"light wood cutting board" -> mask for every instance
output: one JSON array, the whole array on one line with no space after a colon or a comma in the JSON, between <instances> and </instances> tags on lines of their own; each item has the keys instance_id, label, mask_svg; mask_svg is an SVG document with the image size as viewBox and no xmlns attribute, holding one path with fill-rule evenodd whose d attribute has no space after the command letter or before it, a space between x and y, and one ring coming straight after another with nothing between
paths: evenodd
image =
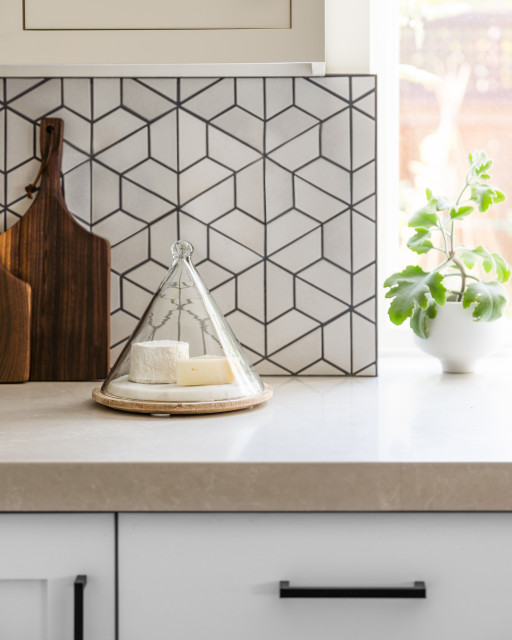
<instances>
[{"instance_id":1,"label":"light wood cutting board","mask_svg":"<svg viewBox=\"0 0 512 640\"><path fill-rule=\"evenodd\" d=\"M30 360L31 288L29 284L15 277L0 264L0 383L23 382L29 380Z\"/></svg>"}]
</instances>

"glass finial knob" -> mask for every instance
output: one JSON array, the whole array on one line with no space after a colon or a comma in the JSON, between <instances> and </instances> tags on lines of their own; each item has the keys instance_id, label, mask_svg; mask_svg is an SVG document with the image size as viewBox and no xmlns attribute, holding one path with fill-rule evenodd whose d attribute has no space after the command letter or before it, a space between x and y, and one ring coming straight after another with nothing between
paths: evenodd
<instances>
[{"instance_id":1,"label":"glass finial knob","mask_svg":"<svg viewBox=\"0 0 512 640\"><path fill-rule=\"evenodd\" d=\"M172 254L174 258L183 258L190 257L194 251L193 247L189 242L181 240L177 240L179 241L174 242L172 246Z\"/></svg>"}]
</instances>

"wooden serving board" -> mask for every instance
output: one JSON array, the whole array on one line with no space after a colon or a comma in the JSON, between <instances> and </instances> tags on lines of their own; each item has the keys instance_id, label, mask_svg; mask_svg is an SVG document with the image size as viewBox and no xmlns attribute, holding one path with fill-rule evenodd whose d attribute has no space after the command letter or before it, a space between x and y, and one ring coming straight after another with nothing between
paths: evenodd
<instances>
[{"instance_id":1,"label":"wooden serving board","mask_svg":"<svg viewBox=\"0 0 512 640\"><path fill-rule=\"evenodd\" d=\"M31 311L31 288L29 284L15 277L0 264L0 383L24 382L29 379L30 363L30 333Z\"/></svg>"},{"instance_id":2,"label":"wooden serving board","mask_svg":"<svg viewBox=\"0 0 512 640\"><path fill-rule=\"evenodd\" d=\"M103 378L108 373L109 357L109 315L110 247L106 240L93 235L77 223L66 207L60 183L60 172L63 138L63 121L55 118L42 119L40 127L41 153L44 164L41 185L36 199L20 221L0 236L0 261L12 274L29 283L32 289L30 380L83 380Z\"/></svg>"},{"instance_id":3,"label":"wooden serving board","mask_svg":"<svg viewBox=\"0 0 512 640\"><path fill-rule=\"evenodd\" d=\"M167 402L123 399L103 393L99 387L93 389L92 396L95 401L110 408L131 412L158 415L167 414L171 415L180 414L205 414L234 411L253 407L270 399L273 394L272 387L264 383L264 389L261 395L220 401L192 402Z\"/></svg>"}]
</instances>

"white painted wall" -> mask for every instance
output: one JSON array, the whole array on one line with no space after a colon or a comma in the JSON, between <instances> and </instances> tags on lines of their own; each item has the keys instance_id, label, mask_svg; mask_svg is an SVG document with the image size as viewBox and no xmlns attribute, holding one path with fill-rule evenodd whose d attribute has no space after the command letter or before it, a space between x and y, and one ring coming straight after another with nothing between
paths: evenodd
<instances>
[{"instance_id":1,"label":"white painted wall","mask_svg":"<svg viewBox=\"0 0 512 640\"><path fill-rule=\"evenodd\" d=\"M325 0L326 26L326 74L347 73L370 73L370 8L371 0ZM383 3L386 0L379 0Z\"/></svg>"}]
</instances>

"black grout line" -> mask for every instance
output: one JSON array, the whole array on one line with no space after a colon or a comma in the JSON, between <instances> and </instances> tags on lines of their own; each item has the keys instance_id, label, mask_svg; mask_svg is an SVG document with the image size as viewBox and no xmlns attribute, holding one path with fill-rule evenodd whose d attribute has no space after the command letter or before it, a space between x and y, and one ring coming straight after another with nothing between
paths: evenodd
<instances>
[{"instance_id":1,"label":"black grout line","mask_svg":"<svg viewBox=\"0 0 512 640\"><path fill-rule=\"evenodd\" d=\"M264 118L249 110L249 109L238 104L236 104L236 106L239 110L244 112L263 123L265 122Z\"/></svg>"},{"instance_id":2,"label":"black grout line","mask_svg":"<svg viewBox=\"0 0 512 640\"><path fill-rule=\"evenodd\" d=\"M3 210L3 222L1 231L7 231L7 202L8 198L7 191L7 152L8 142L7 119L7 109L6 105L7 97L7 78L2 78L4 109L3 108L4 125L3 129L4 137L3 162L3 186L4 194L2 206Z\"/></svg>"},{"instance_id":3,"label":"black grout line","mask_svg":"<svg viewBox=\"0 0 512 640\"><path fill-rule=\"evenodd\" d=\"M143 123L137 128L124 135L118 139L114 142L96 151L91 150L91 158L95 159L105 152L111 150L111 149L147 128L147 123ZM116 171L115 170L111 168L112 171ZM147 158L143 159L146 160Z\"/></svg>"},{"instance_id":4,"label":"black grout line","mask_svg":"<svg viewBox=\"0 0 512 640\"><path fill-rule=\"evenodd\" d=\"M145 78L144 79L138 78L133 78L134 81L146 89L154 93L162 98L167 101L171 102L176 108L177 100L174 100L167 95L148 85L144 82ZM164 115L166 114L161 114Z\"/></svg>"},{"instance_id":5,"label":"black grout line","mask_svg":"<svg viewBox=\"0 0 512 640\"><path fill-rule=\"evenodd\" d=\"M150 125L154 123L177 110L174 103L169 100L169 109L166 110L151 118L143 115L139 113L130 107L124 104L113 110L115 111L119 109L128 113L134 116L143 121L144 121L145 125Z\"/></svg>"},{"instance_id":6,"label":"black grout line","mask_svg":"<svg viewBox=\"0 0 512 640\"><path fill-rule=\"evenodd\" d=\"M145 128L147 129L146 136L147 134L147 157L151 159L155 159L152 156L151 130L150 125L150 124L148 123Z\"/></svg>"},{"instance_id":7,"label":"black grout line","mask_svg":"<svg viewBox=\"0 0 512 640\"><path fill-rule=\"evenodd\" d=\"M375 375L378 376L379 362L378 355L379 339L378 330L379 304L379 298L377 294L378 286L378 232L379 228L378 205L377 207L378 199L377 195L378 185L378 174L377 170L378 158L378 128L377 109L378 105L377 100L377 91L378 77L375 75L374 109L375 113L374 148L375 165L374 168L375 192L375 202L374 206L375 220L374 250L375 252L375 268L374 289L376 293L375 298L375 316L376 320L375 329Z\"/></svg>"},{"instance_id":8,"label":"black grout line","mask_svg":"<svg viewBox=\"0 0 512 640\"><path fill-rule=\"evenodd\" d=\"M267 79L263 77L263 118L264 122L263 127L263 156L262 160L263 164L262 170L263 186L263 219L265 227L264 229L263 270L263 308L264 330L264 349L265 357L268 353L268 319L269 315L268 302L269 287L268 282L268 235L269 231L268 224L267 191L267 132L267 94L268 88L267 83Z\"/></svg>"},{"instance_id":9,"label":"black grout line","mask_svg":"<svg viewBox=\"0 0 512 640\"><path fill-rule=\"evenodd\" d=\"M177 100L176 123L176 162L177 184L177 209L176 220L177 240L181 239L181 232L180 228L181 220L181 209L182 205L181 198L181 186L180 141L180 129L179 125L180 119L181 95L181 87L182 79L178 78L176 82Z\"/></svg>"},{"instance_id":10,"label":"black grout line","mask_svg":"<svg viewBox=\"0 0 512 640\"><path fill-rule=\"evenodd\" d=\"M189 102L200 94L206 91L222 81L223 78L218 78L216 79L212 78L212 82L204 87L200 89L196 92L188 96L183 102ZM182 78L178 78L178 83L181 84ZM181 97L178 101L178 103L181 107ZM195 80L199 80L202 78L189 78Z\"/></svg>"},{"instance_id":11,"label":"black grout line","mask_svg":"<svg viewBox=\"0 0 512 640\"><path fill-rule=\"evenodd\" d=\"M350 166L351 170L350 175L350 202L352 208L353 196L353 117L352 106L349 112L349 138L350 160ZM353 308L354 274L353 276L354 264L353 217L353 211L351 207L349 215L350 217L350 259L351 271L352 273L350 277L351 281L351 308ZM350 317L350 372L354 373L354 352L353 345L354 341L353 322L353 316L351 312ZM352 104L352 77L349 80L349 90L350 104Z\"/></svg>"},{"instance_id":12,"label":"black grout line","mask_svg":"<svg viewBox=\"0 0 512 640\"><path fill-rule=\"evenodd\" d=\"M350 98L345 97L335 91L330 89L324 85L317 81L317 79L313 77L309 77L304 79L320 89L340 100L344 102L348 105L350 102ZM337 76L347 78L348 82L351 76Z\"/></svg>"},{"instance_id":13,"label":"black grout line","mask_svg":"<svg viewBox=\"0 0 512 640\"><path fill-rule=\"evenodd\" d=\"M89 78L89 93L90 91L89 100L90 115L89 124L89 145L90 154L89 152L90 174L89 197L90 201L89 206L89 231L92 232L93 222L93 162L92 158L93 142L93 107L94 103L93 96L94 89L93 84L93 80Z\"/></svg>"},{"instance_id":14,"label":"black grout line","mask_svg":"<svg viewBox=\"0 0 512 640\"><path fill-rule=\"evenodd\" d=\"M209 120L202 116L180 105L180 109L185 113L192 116L198 120L211 127L216 129L225 135L230 137L239 143L248 147L254 151L258 153L262 153L262 149L259 149L250 144L246 141L236 137L233 133L219 126L214 120L218 118L223 113L229 111L234 107L230 107L220 114L216 114L213 119L213 120Z\"/></svg>"},{"instance_id":15,"label":"black grout line","mask_svg":"<svg viewBox=\"0 0 512 640\"><path fill-rule=\"evenodd\" d=\"M28 88L17 94L8 100L6 95L4 92L5 105L7 108L7 105L21 98L30 92L44 84L45 84L51 79L47 78L43 78L38 82L32 86ZM7 82L7 78L4 78L4 81Z\"/></svg>"},{"instance_id":16,"label":"black grout line","mask_svg":"<svg viewBox=\"0 0 512 640\"><path fill-rule=\"evenodd\" d=\"M114 624L114 632L115 640L119 640L119 609L120 591L119 568L119 515L117 511L114 514L114 573L115 583L114 587L115 591L115 601Z\"/></svg>"}]
</instances>

